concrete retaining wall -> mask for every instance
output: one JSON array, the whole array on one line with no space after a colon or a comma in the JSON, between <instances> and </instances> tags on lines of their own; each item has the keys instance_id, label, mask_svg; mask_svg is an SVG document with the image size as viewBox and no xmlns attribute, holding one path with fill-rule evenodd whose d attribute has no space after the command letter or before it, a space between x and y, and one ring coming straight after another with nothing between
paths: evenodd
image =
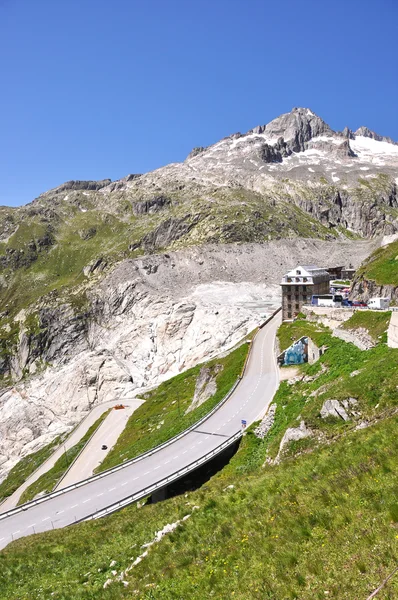
<instances>
[{"instance_id":1,"label":"concrete retaining wall","mask_svg":"<svg viewBox=\"0 0 398 600\"><path fill-rule=\"evenodd\" d=\"M390 322L387 334L387 342L389 347L394 348L398 348L398 312L394 311L392 313Z\"/></svg>"}]
</instances>

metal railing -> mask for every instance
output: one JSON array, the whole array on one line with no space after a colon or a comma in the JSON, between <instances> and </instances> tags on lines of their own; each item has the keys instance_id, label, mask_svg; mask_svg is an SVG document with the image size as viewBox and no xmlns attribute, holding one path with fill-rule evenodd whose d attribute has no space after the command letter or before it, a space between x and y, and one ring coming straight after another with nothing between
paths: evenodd
<instances>
[{"instance_id":1,"label":"metal railing","mask_svg":"<svg viewBox=\"0 0 398 600\"><path fill-rule=\"evenodd\" d=\"M238 377L236 382L227 394L209 413L179 434L150 450L136 457L107 470L70 485L66 487L26 503L0 514L0 521L4 519L27 510L31 507L41 504L66 493L100 479L142 460L166 447L185 436L203 423L208 419L230 398L242 379L242 377ZM118 508L114 508L112 512L122 507L143 497L152 491L158 489L179 478L186 473L206 462L241 437L242 432L238 432L229 438L219 446L196 461L177 471L167 478L150 486L128 498L117 503ZM260 330L280 312L281 306L259 326ZM92 515L81 519L81 521L94 518ZM114 505L110 505L110 507L98 511L98 515ZM254 337L249 353L251 355ZM137 494L141 494L139 498L136 498ZM122 506L121 502L126 502Z\"/></svg>"},{"instance_id":2,"label":"metal railing","mask_svg":"<svg viewBox=\"0 0 398 600\"><path fill-rule=\"evenodd\" d=\"M130 504L139 500L149 495L155 491L164 487L207 462L237 441L242 437L244 431L239 431L207 454L196 460L156 483L146 487L135 493L105 508L84 517L71 524L71 525L85 521L101 518L119 510Z\"/></svg>"},{"instance_id":3,"label":"metal railing","mask_svg":"<svg viewBox=\"0 0 398 600\"><path fill-rule=\"evenodd\" d=\"M185 436L199 426L214 414L229 398L235 390L241 380L240 376L227 394L212 410L199 420L179 434L150 450L136 457L107 470L65 487L60 490L52 492L35 500L30 501L0 514L0 520L26 510L32 506L40 504L60 495L104 477L127 467L159 451Z\"/></svg>"}]
</instances>

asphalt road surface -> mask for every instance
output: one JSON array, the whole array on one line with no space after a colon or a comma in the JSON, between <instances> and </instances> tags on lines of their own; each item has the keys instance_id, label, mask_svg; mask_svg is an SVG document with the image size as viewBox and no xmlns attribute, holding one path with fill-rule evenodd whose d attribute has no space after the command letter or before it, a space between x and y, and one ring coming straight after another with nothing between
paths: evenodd
<instances>
[{"instance_id":1,"label":"asphalt road surface","mask_svg":"<svg viewBox=\"0 0 398 600\"><path fill-rule=\"evenodd\" d=\"M275 334L281 320L280 313L262 329L256 337L244 377L234 392L225 404L198 427L181 438L151 455L106 476L65 493L0 520L0 550L14 539L54 528L62 528L127 497L159 481L200 458L218 446L241 429L241 420L246 420L248 425L264 414L272 400L278 384L278 369L274 353Z\"/></svg>"},{"instance_id":2,"label":"asphalt road surface","mask_svg":"<svg viewBox=\"0 0 398 600\"><path fill-rule=\"evenodd\" d=\"M104 459L115 444L118 438L126 426L128 420L139 404L142 404L143 400L136 400L133 405L130 401L124 404L125 408L120 410L112 410L100 426L65 476L55 488L55 490L61 489L87 478L93 474L94 470ZM101 449L103 445L107 446L106 450Z\"/></svg>"},{"instance_id":3,"label":"asphalt road surface","mask_svg":"<svg viewBox=\"0 0 398 600\"><path fill-rule=\"evenodd\" d=\"M10 496L6 498L4 502L0 504L0 514L8 511L17 506L19 499L24 491L44 473L50 470L55 464L61 455L78 443L88 430L103 413L110 408L118 404L118 398L95 406L65 441L38 469ZM128 400L128 404L132 411L139 407L142 403L142 400L133 400ZM0 525L0 533L1 531L1 523Z\"/></svg>"}]
</instances>

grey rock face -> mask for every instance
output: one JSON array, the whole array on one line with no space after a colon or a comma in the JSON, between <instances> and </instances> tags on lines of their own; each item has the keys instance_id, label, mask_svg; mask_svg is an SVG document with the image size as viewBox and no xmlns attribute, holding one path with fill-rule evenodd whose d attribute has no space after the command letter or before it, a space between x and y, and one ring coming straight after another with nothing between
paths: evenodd
<instances>
[{"instance_id":1,"label":"grey rock face","mask_svg":"<svg viewBox=\"0 0 398 600\"><path fill-rule=\"evenodd\" d=\"M186 235L200 220L201 216L200 214L193 216L189 214L181 219L170 218L162 222L156 229L145 236L142 241L142 246L148 251L152 251L160 248L164 248Z\"/></svg>"},{"instance_id":2,"label":"grey rock face","mask_svg":"<svg viewBox=\"0 0 398 600\"><path fill-rule=\"evenodd\" d=\"M274 462L279 462L283 451L287 444L292 441L296 441L312 436L313 434L312 430L308 428L303 420L302 420L299 427L295 428L288 428L285 433L281 441L278 454Z\"/></svg>"},{"instance_id":3,"label":"grey rock face","mask_svg":"<svg viewBox=\"0 0 398 600\"><path fill-rule=\"evenodd\" d=\"M257 127L251 131L254 133L265 133L271 138L282 138L291 142L291 148L293 152L299 152L305 150L305 143L309 141L313 138L322 135L331 135L332 131L328 125L319 117L310 110L305 108L293 108L292 112L281 115L266 125Z\"/></svg>"},{"instance_id":4,"label":"grey rock face","mask_svg":"<svg viewBox=\"0 0 398 600\"><path fill-rule=\"evenodd\" d=\"M324 402L320 412L322 418L324 419L328 417L332 417L344 419L342 420L346 421L350 419L345 409L341 403L337 400L332 399Z\"/></svg>"},{"instance_id":5,"label":"grey rock face","mask_svg":"<svg viewBox=\"0 0 398 600\"><path fill-rule=\"evenodd\" d=\"M367 137L373 139L377 141L382 141L393 144L397 144L390 137L382 136L372 131L369 128L362 126L357 129L357 130L354 135L355 136L362 136Z\"/></svg>"},{"instance_id":6,"label":"grey rock face","mask_svg":"<svg viewBox=\"0 0 398 600\"><path fill-rule=\"evenodd\" d=\"M323 405L320 412L321 418L325 419L329 417L340 419L347 421L350 419L350 415L355 416L358 414L353 411L352 407L357 405L357 400L351 397L341 401L341 402L335 399L326 400Z\"/></svg>"},{"instance_id":7,"label":"grey rock face","mask_svg":"<svg viewBox=\"0 0 398 600\"><path fill-rule=\"evenodd\" d=\"M375 346L376 344L367 331L363 328L359 328L353 331L338 328L333 331L333 336L337 337L347 342L352 343L356 346L361 350L367 350Z\"/></svg>"},{"instance_id":8,"label":"grey rock face","mask_svg":"<svg viewBox=\"0 0 398 600\"><path fill-rule=\"evenodd\" d=\"M213 370L206 367L202 367L196 382L194 396L192 401L186 412L190 412L199 406L216 393L217 389L216 376L222 370L222 366L220 364Z\"/></svg>"},{"instance_id":9,"label":"grey rock face","mask_svg":"<svg viewBox=\"0 0 398 600\"><path fill-rule=\"evenodd\" d=\"M98 190L110 184L112 179L105 179L100 181L83 181L75 180L69 181L56 188L56 191L60 193L69 190Z\"/></svg>"},{"instance_id":10,"label":"grey rock face","mask_svg":"<svg viewBox=\"0 0 398 600\"><path fill-rule=\"evenodd\" d=\"M265 416L262 420L260 424L254 431L254 433L258 438L263 439L267 435L271 428L275 420L276 404L274 403L270 405L270 406Z\"/></svg>"},{"instance_id":11,"label":"grey rock face","mask_svg":"<svg viewBox=\"0 0 398 600\"><path fill-rule=\"evenodd\" d=\"M146 214L150 214L158 212L164 208L165 206L169 206L171 204L171 200L164 196L158 196L151 199L141 202L137 202L132 204L133 212L136 216Z\"/></svg>"},{"instance_id":12,"label":"grey rock face","mask_svg":"<svg viewBox=\"0 0 398 600\"><path fill-rule=\"evenodd\" d=\"M86 277L88 277L95 272L99 273L100 272L101 272L106 268L107 264L103 257L99 257L90 263L85 267L83 268L83 272Z\"/></svg>"},{"instance_id":13,"label":"grey rock face","mask_svg":"<svg viewBox=\"0 0 398 600\"><path fill-rule=\"evenodd\" d=\"M205 151L207 149L204 147L196 147L192 149L187 158L188 159L192 158Z\"/></svg>"}]
</instances>

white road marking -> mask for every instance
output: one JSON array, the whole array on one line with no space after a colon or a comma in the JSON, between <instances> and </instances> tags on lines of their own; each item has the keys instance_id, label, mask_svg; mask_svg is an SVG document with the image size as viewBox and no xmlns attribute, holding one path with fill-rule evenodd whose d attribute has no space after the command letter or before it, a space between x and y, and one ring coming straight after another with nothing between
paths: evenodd
<instances>
[{"instance_id":1,"label":"white road marking","mask_svg":"<svg viewBox=\"0 0 398 600\"><path fill-rule=\"evenodd\" d=\"M43 522L51 519L51 517L48 517L44 519L41 521Z\"/></svg>"},{"instance_id":2,"label":"white road marking","mask_svg":"<svg viewBox=\"0 0 398 600\"><path fill-rule=\"evenodd\" d=\"M64 510L61 510L57 512L57 514L61 514L65 512Z\"/></svg>"},{"instance_id":3,"label":"white road marking","mask_svg":"<svg viewBox=\"0 0 398 600\"><path fill-rule=\"evenodd\" d=\"M97 493L97 497L103 496L104 494L103 493L99 493L98 495Z\"/></svg>"},{"instance_id":4,"label":"white road marking","mask_svg":"<svg viewBox=\"0 0 398 600\"><path fill-rule=\"evenodd\" d=\"M16 535L16 534L20 533L20 530L16 530L18 531L12 533L12 535Z\"/></svg>"},{"instance_id":5,"label":"white road marking","mask_svg":"<svg viewBox=\"0 0 398 600\"><path fill-rule=\"evenodd\" d=\"M113 488L109 488L108 491L110 492L115 490L117 488L115 487L111 487Z\"/></svg>"},{"instance_id":6,"label":"white road marking","mask_svg":"<svg viewBox=\"0 0 398 600\"><path fill-rule=\"evenodd\" d=\"M92 499L89 498L85 500L84 499L82 503L86 503L90 501Z\"/></svg>"},{"instance_id":7,"label":"white road marking","mask_svg":"<svg viewBox=\"0 0 398 600\"><path fill-rule=\"evenodd\" d=\"M124 486L128 484L130 482L126 481L124 482L120 485Z\"/></svg>"},{"instance_id":8,"label":"white road marking","mask_svg":"<svg viewBox=\"0 0 398 600\"><path fill-rule=\"evenodd\" d=\"M76 504L70 507L72 509L78 506L78 504Z\"/></svg>"}]
</instances>

